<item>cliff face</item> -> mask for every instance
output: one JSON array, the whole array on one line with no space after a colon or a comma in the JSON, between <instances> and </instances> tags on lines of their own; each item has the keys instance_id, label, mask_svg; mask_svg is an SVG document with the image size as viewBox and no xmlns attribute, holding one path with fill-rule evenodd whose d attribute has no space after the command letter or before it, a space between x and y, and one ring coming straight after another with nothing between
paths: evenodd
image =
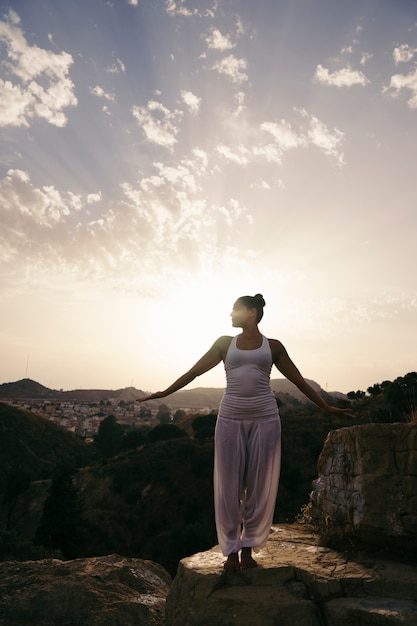
<instances>
[{"instance_id":1,"label":"cliff face","mask_svg":"<svg viewBox=\"0 0 417 626\"><path fill-rule=\"evenodd\" d=\"M361 540L368 544L398 549L417 550L417 425L396 423L392 424L370 424L345 428L330 432L326 440L318 462L318 475L311 497L313 518L322 530L327 528L327 534Z\"/></svg>"}]
</instances>

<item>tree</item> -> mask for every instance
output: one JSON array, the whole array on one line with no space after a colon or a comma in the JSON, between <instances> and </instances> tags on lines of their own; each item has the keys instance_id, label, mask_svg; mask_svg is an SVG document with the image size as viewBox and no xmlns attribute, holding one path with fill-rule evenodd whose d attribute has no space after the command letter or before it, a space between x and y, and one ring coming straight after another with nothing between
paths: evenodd
<instances>
[{"instance_id":1,"label":"tree","mask_svg":"<svg viewBox=\"0 0 417 626\"><path fill-rule=\"evenodd\" d=\"M27 471L18 469L10 472L6 477L6 483L4 497L4 501L7 513L6 530L11 530L13 526L13 514L19 498L29 487L33 476Z\"/></svg>"},{"instance_id":2,"label":"tree","mask_svg":"<svg viewBox=\"0 0 417 626\"><path fill-rule=\"evenodd\" d=\"M73 559L83 554L83 504L73 483L73 469L67 466L59 466L54 474L48 496L44 504L42 517L36 535L36 542L49 549L59 549L65 558Z\"/></svg>"},{"instance_id":3,"label":"tree","mask_svg":"<svg viewBox=\"0 0 417 626\"><path fill-rule=\"evenodd\" d=\"M212 413L205 415L201 415L195 418L192 423L192 427L195 433L195 438L199 440L203 440L206 438L213 437L217 418L217 414Z\"/></svg>"},{"instance_id":4,"label":"tree","mask_svg":"<svg viewBox=\"0 0 417 626\"><path fill-rule=\"evenodd\" d=\"M143 405L141 405L139 412L139 416L142 418L150 418L152 415L152 411L148 408Z\"/></svg>"},{"instance_id":5,"label":"tree","mask_svg":"<svg viewBox=\"0 0 417 626\"><path fill-rule=\"evenodd\" d=\"M183 409L179 409L175 411L173 418L173 420L172 420L174 423L178 421L187 414L186 413Z\"/></svg>"},{"instance_id":6,"label":"tree","mask_svg":"<svg viewBox=\"0 0 417 626\"><path fill-rule=\"evenodd\" d=\"M125 434L123 440L123 449L132 449L144 444L145 440L145 436L141 429L135 428L130 428Z\"/></svg>"},{"instance_id":7,"label":"tree","mask_svg":"<svg viewBox=\"0 0 417 626\"><path fill-rule=\"evenodd\" d=\"M407 421L413 422L417 422L417 372L411 372L402 377L396 378L392 383L384 386L384 395L388 403L392 408L394 410L400 411Z\"/></svg>"},{"instance_id":8,"label":"tree","mask_svg":"<svg viewBox=\"0 0 417 626\"><path fill-rule=\"evenodd\" d=\"M165 423L169 423L171 420L171 412L169 408L166 404L161 404L158 409L157 413L156 418L161 424Z\"/></svg>"},{"instance_id":9,"label":"tree","mask_svg":"<svg viewBox=\"0 0 417 626\"><path fill-rule=\"evenodd\" d=\"M375 384L369 387L368 386L367 392L368 392L370 396L375 397L381 394L383 390L381 385L379 384Z\"/></svg>"},{"instance_id":10,"label":"tree","mask_svg":"<svg viewBox=\"0 0 417 626\"><path fill-rule=\"evenodd\" d=\"M148 435L148 442L165 441L163 440L175 439L183 437L188 437L187 432L175 425L171 424L164 423L158 425L151 430Z\"/></svg>"},{"instance_id":11,"label":"tree","mask_svg":"<svg viewBox=\"0 0 417 626\"><path fill-rule=\"evenodd\" d=\"M358 390L355 392L356 391L351 391L347 393L347 397L351 400L358 400L364 398L366 394L365 393L364 391Z\"/></svg>"},{"instance_id":12,"label":"tree","mask_svg":"<svg viewBox=\"0 0 417 626\"><path fill-rule=\"evenodd\" d=\"M119 453L122 447L123 435L123 430L121 425L117 423L117 421L114 415L108 415L100 424L96 439L96 443L101 455L106 458L109 458Z\"/></svg>"}]
</instances>

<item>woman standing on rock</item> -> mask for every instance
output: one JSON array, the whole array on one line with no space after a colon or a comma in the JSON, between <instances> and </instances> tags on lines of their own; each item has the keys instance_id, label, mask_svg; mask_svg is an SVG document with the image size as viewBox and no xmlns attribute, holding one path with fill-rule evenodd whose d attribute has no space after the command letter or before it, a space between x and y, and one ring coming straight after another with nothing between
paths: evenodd
<instances>
[{"instance_id":1,"label":"woman standing on rock","mask_svg":"<svg viewBox=\"0 0 417 626\"><path fill-rule=\"evenodd\" d=\"M223 336L217 339L205 355L187 372L166 389L137 399L141 402L165 397L183 388L196 378L223 361L226 375L226 390L220 405L215 433L214 490L215 517L219 545L227 559L224 566L227 571L256 567L256 562L252 556L252 549L256 552L266 544L273 518L279 480L281 457L281 431L279 414L275 397L270 386L270 374L273 365L315 404L324 411L352 415L350 409L341 409L328 405L304 379L279 340L265 338L259 330L258 325L262 318L265 301L261 294L253 296L242 296L235 302L231 315L233 327L241 328L242 332L235 337Z\"/></svg>"}]
</instances>

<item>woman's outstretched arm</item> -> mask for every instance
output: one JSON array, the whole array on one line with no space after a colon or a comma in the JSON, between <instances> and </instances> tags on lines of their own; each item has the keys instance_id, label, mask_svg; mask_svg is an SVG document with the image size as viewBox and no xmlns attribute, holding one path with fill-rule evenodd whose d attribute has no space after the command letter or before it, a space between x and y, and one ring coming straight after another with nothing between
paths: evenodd
<instances>
[{"instance_id":1,"label":"woman's outstretched arm","mask_svg":"<svg viewBox=\"0 0 417 626\"><path fill-rule=\"evenodd\" d=\"M224 359L231 339L231 337L223 336L216 340L209 350L196 362L194 366L163 391L156 392L144 397L137 398L138 403L153 399L163 398L181 389L193 381L197 377L213 368Z\"/></svg>"},{"instance_id":2,"label":"woman's outstretched arm","mask_svg":"<svg viewBox=\"0 0 417 626\"><path fill-rule=\"evenodd\" d=\"M343 409L329 405L306 381L298 369L290 358L282 343L276 340L270 340L271 349L274 363L278 370L291 382L296 385L301 392L318 407L327 412L343 414L354 418L355 417L350 408Z\"/></svg>"}]
</instances>

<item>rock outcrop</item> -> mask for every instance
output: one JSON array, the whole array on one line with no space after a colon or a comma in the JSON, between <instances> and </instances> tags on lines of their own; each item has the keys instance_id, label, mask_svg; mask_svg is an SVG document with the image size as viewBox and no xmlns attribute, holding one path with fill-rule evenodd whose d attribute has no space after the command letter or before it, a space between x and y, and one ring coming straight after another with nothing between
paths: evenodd
<instances>
[{"instance_id":1,"label":"rock outcrop","mask_svg":"<svg viewBox=\"0 0 417 626\"><path fill-rule=\"evenodd\" d=\"M331 431L326 439L318 464L318 475L311 497L313 518L321 529L328 528L328 533L360 540L370 544L417 552L417 424L370 424Z\"/></svg>"},{"instance_id":2,"label":"rock outcrop","mask_svg":"<svg viewBox=\"0 0 417 626\"><path fill-rule=\"evenodd\" d=\"M108 556L68 561L51 560L20 562L0 562L0 626L21 626L26 623L35 626L163 626L165 617L165 601L171 580L169 574L160 566L149 561L112 555Z\"/></svg>"},{"instance_id":3,"label":"rock outcrop","mask_svg":"<svg viewBox=\"0 0 417 626\"><path fill-rule=\"evenodd\" d=\"M353 560L342 553L320 546L317 533L307 526L301 525L273 526L266 548L257 555L258 568L233 573L225 572L222 566L224 559L218 548L183 559L168 594L166 610L166 626L303 626L417 626L417 570L410 565L375 559L364 561Z\"/></svg>"}]
</instances>

